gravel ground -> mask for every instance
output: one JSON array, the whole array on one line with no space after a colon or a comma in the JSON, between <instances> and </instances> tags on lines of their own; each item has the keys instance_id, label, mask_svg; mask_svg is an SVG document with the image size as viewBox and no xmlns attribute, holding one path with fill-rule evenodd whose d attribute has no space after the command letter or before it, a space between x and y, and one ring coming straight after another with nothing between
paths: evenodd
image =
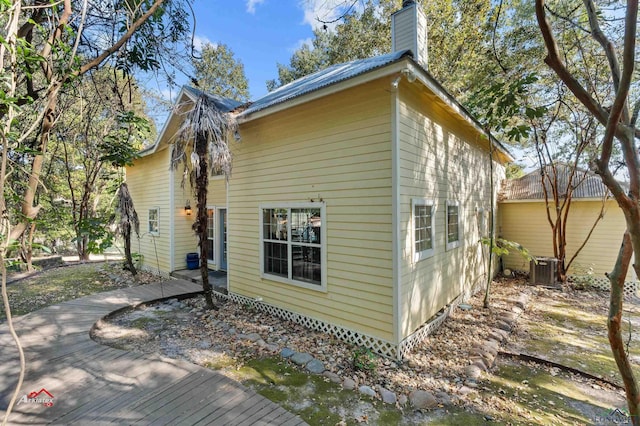
<instances>
[{"instance_id":1,"label":"gravel ground","mask_svg":"<svg viewBox=\"0 0 640 426\"><path fill-rule=\"evenodd\" d=\"M142 307L99 323L92 334L98 341L124 349L184 359L200 365L215 365L217 360L227 358L240 365L248 359L277 355L284 346L299 352L307 352L324 363L325 368L343 378L353 378L357 386L367 385L375 389L379 385L401 396L408 396L411 391L418 389L432 392L441 404L466 405L469 401L469 389L465 384L465 371L475 345L487 339L502 314L509 311L524 289L517 280L503 280L494 284L491 309L482 309L482 294L470 299L471 310L456 309L445 323L423 343L416 347L402 363L361 352L360 360L367 365L362 369L355 369L353 359L358 348L340 341L327 334L311 331L299 325L230 302L223 304L219 311L206 311L202 297L178 301L174 299L163 303ZM255 333L261 337L262 343L237 336L247 336Z\"/></svg>"},{"instance_id":2,"label":"gravel ground","mask_svg":"<svg viewBox=\"0 0 640 426\"><path fill-rule=\"evenodd\" d=\"M502 424L580 424L605 412L608 407L625 406L620 390L597 381L563 373L554 368L500 357L489 373L484 373L475 381L467 378L469 365L477 359L477 348L499 329L502 318L514 315L514 307L524 294L530 296L529 308L519 316L502 348L512 352L528 352L542 357L557 354L552 360L590 372L589 366L572 364L572 359L562 357L564 350L541 352L534 342L542 342L548 331L535 329L543 322L556 330L557 326L543 313L564 310L566 304L582 319L580 312L605 313L608 295L601 293L575 291L567 287L561 292L528 286L523 279L497 279L492 286L491 309L484 309L482 292L470 299L464 309L456 308L443 325L412 351L403 362L372 356L358 348L340 341L327 334L316 332L245 306L227 302L217 311L207 311L203 297L180 300L174 299L124 312L99 323L93 330L93 337L100 342L123 349L182 359L217 370L237 380L236 371L253 359L278 358L283 347L311 354L342 380L353 380L356 390L362 384L378 391L382 386L398 396L397 408L402 410L402 422L378 423L369 415L343 412L340 417L375 424L424 424L436 420L443 424L479 424L495 420ZM581 394L568 396L560 392L545 396L551 402L540 401L542 388L533 386L540 374L544 383L549 380L557 386L574 383ZM415 410L406 402L414 390L427 391L436 401L427 410ZM593 335L586 331L584 337L593 341L603 334L599 316L586 326L593 327ZM562 332L581 336L579 323ZM361 368L354 367L354 353L359 355ZM630 310L638 311L638 305L631 304ZM452 416L459 416L458 422L451 422ZM606 342L600 353L607 354ZM360 400L372 401L363 395Z\"/></svg>"}]
</instances>

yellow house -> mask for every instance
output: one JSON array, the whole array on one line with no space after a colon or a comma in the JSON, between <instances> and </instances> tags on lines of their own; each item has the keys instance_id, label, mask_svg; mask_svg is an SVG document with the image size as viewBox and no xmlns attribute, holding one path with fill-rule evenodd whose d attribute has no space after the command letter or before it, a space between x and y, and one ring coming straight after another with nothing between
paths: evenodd
<instances>
[{"instance_id":1,"label":"yellow house","mask_svg":"<svg viewBox=\"0 0 640 426\"><path fill-rule=\"evenodd\" d=\"M597 287L604 289L610 288L605 274L613 269L626 226L623 214L615 201L607 197L608 191L599 177L590 171L576 170L573 180L573 195L566 224L567 262L574 256L580 247L584 244L568 271L569 278L575 280L587 280ZM520 178L505 181L499 199L499 235L507 240L516 241L526 247L533 256L554 257L551 228L547 216L547 207L555 222L555 206L551 197L548 208L545 199L541 170L538 169ZM549 165L545 169L547 174L557 175L558 185L561 194L566 194L572 168L560 164L555 166L555 173ZM510 254L503 258L503 267L513 270L529 271L529 263L517 254ZM638 281L630 267L627 287L632 291L637 287L630 282ZM548 195L552 193L549 183L545 180ZM602 212L602 219L597 220Z\"/></svg>"},{"instance_id":2,"label":"yellow house","mask_svg":"<svg viewBox=\"0 0 640 426\"><path fill-rule=\"evenodd\" d=\"M495 139L493 158L489 155L490 140L476 120L432 78L416 44L424 34L424 18L415 4L409 3L393 16L394 51L387 55L335 65L284 86L247 105L238 106L215 97L223 109L236 116L240 141L229 141L233 156L233 171L229 181L214 177L209 185L211 268L227 270L227 299L253 303L258 308L393 357L401 357L447 315L441 315L472 292L487 277L479 238L488 232L491 206L498 193L490 184L491 160L496 183L504 178L504 164L512 158ZM147 267L166 273L185 268L185 254L198 250L185 205L192 191L180 187L182 176L169 170L170 144L180 121L180 112L173 112L156 143L127 171L127 181L145 229L140 245ZM185 86L178 99L179 106L204 94Z\"/></svg>"}]
</instances>

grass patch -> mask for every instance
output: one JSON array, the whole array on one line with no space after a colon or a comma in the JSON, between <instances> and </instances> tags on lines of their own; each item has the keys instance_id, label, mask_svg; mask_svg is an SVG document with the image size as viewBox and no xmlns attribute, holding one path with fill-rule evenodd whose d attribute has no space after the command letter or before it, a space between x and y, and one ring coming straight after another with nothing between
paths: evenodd
<instances>
[{"instance_id":1,"label":"grass patch","mask_svg":"<svg viewBox=\"0 0 640 426\"><path fill-rule=\"evenodd\" d=\"M133 278L122 280L113 281L108 278L111 273L130 277L130 273L121 271L121 262L112 263L90 263L56 268L44 271L33 276L14 283L9 284L7 289L12 315L23 315L53 305L66 301L105 291L136 285ZM0 308L0 322L4 322L6 318L4 308Z\"/></svg>"}]
</instances>

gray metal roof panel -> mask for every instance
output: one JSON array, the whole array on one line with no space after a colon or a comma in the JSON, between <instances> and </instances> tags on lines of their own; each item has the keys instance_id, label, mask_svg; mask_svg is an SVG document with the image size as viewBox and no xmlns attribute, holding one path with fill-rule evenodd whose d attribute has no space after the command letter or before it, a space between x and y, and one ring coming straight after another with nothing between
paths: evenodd
<instances>
[{"instance_id":1,"label":"gray metal roof panel","mask_svg":"<svg viewBox=\"0 0 640 426\"><path fill-rule=\"evenodd\" d=\"M542 179L543 173L549 175L553 180L554 168L550 166L546 166L545 168L536 170L518 179L510 179L505 181L499 197L500 201L527 200L541 200L545 198L542 183ZM573 192L573 198L578 199L583 198L601 198L610 193L599 176L592 172L587 170L577 169L572 180ZM569 188L569 178L572 167L558 163L555 167L557 178L560 198L565 198ZM551 186L548 179L543 180L550 198L552 198Z\"/></svg>"},{"instance_id":2,"label":"gray metal roof panel","mask_svg":"<svg viewBox=\"0 0 640 426\"><path fill-rule=\"evenodd\" d=\"M223 97L218 95L207 93L199 89L186 85L182 86L185 91L196 97L203 95L208 97L215 105L221 112L227 112L232 111L236 109L244 103L232 99Z\"/></svg>"},{"instance_id":3,"label":"gray metal roof panel","mask_svg":"<svg viewBox=\"0 0 640 426\"><path fill-rule=\"evenodd\" d=\"M251 103L249 107L238 116L243 117L297 97L354 77L398 61L404 57L412 55L409 49L392 53L365 59L356 60L334 65L284 85Z\"/></svg>"}]
</instances>

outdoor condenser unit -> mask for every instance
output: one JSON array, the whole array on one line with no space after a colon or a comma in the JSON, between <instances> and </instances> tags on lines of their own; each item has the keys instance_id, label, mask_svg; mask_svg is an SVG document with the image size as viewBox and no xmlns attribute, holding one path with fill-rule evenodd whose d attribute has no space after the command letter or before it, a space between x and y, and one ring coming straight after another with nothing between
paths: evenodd
<instances>
[{"instance_id":1,"label":"outdoor condenser unit","mask_svg":"<svg viewBox=\"0 0 640 426\"><path fill-rule=\"evenodd\" d=\"M556 285L557 281L556 279L557 265L558 260L556 258L542 257L536 257L537 263L532 259L530 263L530 284L547 285L551 286Z\"/></svg>"}]
</instances>

